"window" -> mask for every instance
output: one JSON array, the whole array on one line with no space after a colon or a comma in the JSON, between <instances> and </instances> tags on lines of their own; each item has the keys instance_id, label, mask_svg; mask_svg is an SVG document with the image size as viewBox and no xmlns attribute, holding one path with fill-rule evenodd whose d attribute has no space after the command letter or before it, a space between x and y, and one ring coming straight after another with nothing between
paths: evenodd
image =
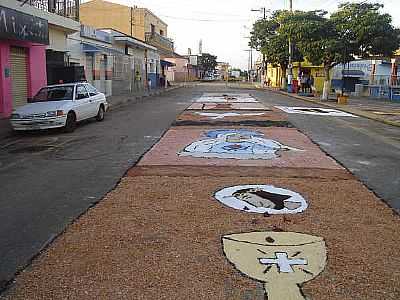
<instances>
[{"instance_id":1,"label":"window","mask_svg":"<svg viewBox=\"0 0 400 300\"><path fill-rule=\"evenodd\" d=\"M53 101L72 100L73 90L73 85L69 86L49 87L42 88L37 94L36 94L32 100L32 102L38 102Z\"/></svg>"},{"instance_id":2,"label":"window","mask_svg":"<svg viewBox=\"0 0 400 300\"><path fill-rule=\"evenodd\" d=\"M88 98L88 94L84 86L82 85L78 85L76 89L76 93L75 100L83 99Z\"/></svg>"},{"instance_id":3,"label":"window","mask_svg":"<svg viewBox=\"0 0 400 300\"><path fill-rule=\"evenodd\" d=\"M88 85L87 83L86 88L89 94L89 96L94 96L98 94L99 94L99 93L96 88L89 84Z\"/></svg>"},{"instance_id":4,"label":"window","mask_svg":"<svg viewBox=\"0 0 400 300\"><path fill-rule=\"evenodd\" d=\"M155 32L155 25L151 24L151 33L154 34Z\"/></svg>"},{"instance_id":5,"label":"window","mask_svg":"<svg viewBox=\"0 0 400 300\"><path fill-rule=\"evenodd\" d=\"M164 36L164 31L162 30L160 30L160 35L163 36Z\"/></svg>"}]
</instances>

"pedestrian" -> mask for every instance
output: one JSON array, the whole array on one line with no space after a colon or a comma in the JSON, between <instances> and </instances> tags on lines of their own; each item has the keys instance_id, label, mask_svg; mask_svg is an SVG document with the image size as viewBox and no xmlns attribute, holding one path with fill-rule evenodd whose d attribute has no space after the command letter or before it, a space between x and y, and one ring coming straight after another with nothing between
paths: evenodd
<instances>
[{"instance_id":1,"label":"pedestrian","mask_svg":"<svg viewBox=\"0 0 400 300\"><path fill-rule=\"evenodd\" d=\"M305 93L307 88L307 76L305 75L303 75L301 79L301 89L303 93Z\"/></svg>"},{"instance_id":2,"label":"pedestrian","mask_svg":"<svg viewBox=\"0 0 400 300\"><path fill-rule=\"evenodd\" d=\"M311 74L309 80L310 93L313 93L314 87L314 78Z\"/></svg>"}]
</instances>

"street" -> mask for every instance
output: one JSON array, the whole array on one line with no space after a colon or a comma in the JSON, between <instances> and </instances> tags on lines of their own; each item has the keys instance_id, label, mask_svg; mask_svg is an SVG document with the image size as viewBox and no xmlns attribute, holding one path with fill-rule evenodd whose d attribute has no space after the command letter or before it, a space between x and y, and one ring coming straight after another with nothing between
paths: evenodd
<instances>
[{"instance_id":1,"label":"street","mask_svg":"<svg viewBox=\"0 0 400 300\"><path fill-rule=\"evenodd\" d=\"M315 299L400 299L399 268L380 280L391 263L377 258L373 265L368 263L378 254L390 256L394 267L398 261L395 224L399 225L400 199L400 128L359 117L343 117L303 114L287 114L274 106L323 107L265 90L228 88L223 84L202 83L189 85L158 96L143 98L139 103L129 103L109 111L104 122L86 121L73 134L65 134L55 131L22 134L0 141L0 180L1 184L0 219L0 289L12 287L5 292L6 299L156 299L263 299L263 284L239 275L224 257L231 259L228 245L222 250L220 242L223 235L263 230L300 232L322 235L327 245L328 257L325 271L303 289L302 293ZM298 214L274 216L270 213L258 215L225 208L211 197L223 187L265 183L284 187L287 194L298 190L309 203L309 208L303 201ZM271 138L280 148L279 154L257 150L260 156L253 160L246 157L199 156L196 149L205 145L191 144L208 130L207 138L218 144L221 129L230 138L232 128L245 131L231 139L239 144L251 132L257 132L256 138ZM239 115L227 116L225 120L217 114L230 109L209 109L202 120L195 101L206 94L250 94L257 102L240 103L232 110ZM16 274L28 266L32 266L17 277L15 285L10 284ZM284 255L276 255L276 260L287 259ZM367 290L369 279L374 288ZM306 264L305 260L297 260L297 264ZM346 254L351 261L345 266ZM285 270L293 271L288 263Z\"/></svg>"}]
</instances>

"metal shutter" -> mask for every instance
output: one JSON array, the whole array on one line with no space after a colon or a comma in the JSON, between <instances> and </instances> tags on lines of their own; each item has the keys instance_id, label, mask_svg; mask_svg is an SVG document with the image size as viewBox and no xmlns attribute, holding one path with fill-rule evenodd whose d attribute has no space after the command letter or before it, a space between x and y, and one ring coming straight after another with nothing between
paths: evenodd
<instances>
[{"instance_id":1,"label":"metal shutter","mask_svg":"<svg viewBox=\"0 0 400 300\"><path fill-rule=\"evenodd\" d=\"M27 103L28 92L27 71L27 53L26 48L16 47L11 47L10 50L11 75L12 81L13 108L23 105Z\"/></svg>"}]
</instances>

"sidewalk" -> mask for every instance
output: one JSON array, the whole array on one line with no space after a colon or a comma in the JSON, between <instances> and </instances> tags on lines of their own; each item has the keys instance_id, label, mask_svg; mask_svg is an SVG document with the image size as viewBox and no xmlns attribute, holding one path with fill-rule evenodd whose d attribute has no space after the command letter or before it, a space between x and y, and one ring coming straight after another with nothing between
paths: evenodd
<instances>
[{"instance_id":1,"label":"sidewalk","mask_svg":"<svg viewBox=\"0 0 400 300\"><path fill-rule=\"evenodd\" d=\"M390 125L400 127L400 102L394 102L386 100L363 98L357 98L353 97L349 98L347 105L339 105L335 100L323 101L316 97L309 97L301 96L276 89L256 87L258 89L264 89L281 94L305 101L351 113L358 116L363 117L384 123Z\"/></svg>"},{"instance_id":2,"label":"sidewalk","mask_svg":"<svg viewBox=\"0 0 400 300\"><path fill-rule=\"evenodd\" d=\"M178 85L174 85L167 88L159 89L154 89L149 92L150 91L143 91L139 93L135 94L130 94L118 96L111 96L107 97L107 100L110 105L111 110L112 109L122 104L123 104L131 102L138 102L142 99L149 97L158 95L183 87L183 85L177 84Z\"/></svg>"},{"instance_id":3,"label":"sidewalk","mask_svg":"<svg viewBox=\"0 0 400 300\"><path fill-rule=\"evenodd\" d=\"M12 135L12 130L11 125L8 119L6 118L0 118L0 140L9 136Z\"/></svg>"}]
</instances>

